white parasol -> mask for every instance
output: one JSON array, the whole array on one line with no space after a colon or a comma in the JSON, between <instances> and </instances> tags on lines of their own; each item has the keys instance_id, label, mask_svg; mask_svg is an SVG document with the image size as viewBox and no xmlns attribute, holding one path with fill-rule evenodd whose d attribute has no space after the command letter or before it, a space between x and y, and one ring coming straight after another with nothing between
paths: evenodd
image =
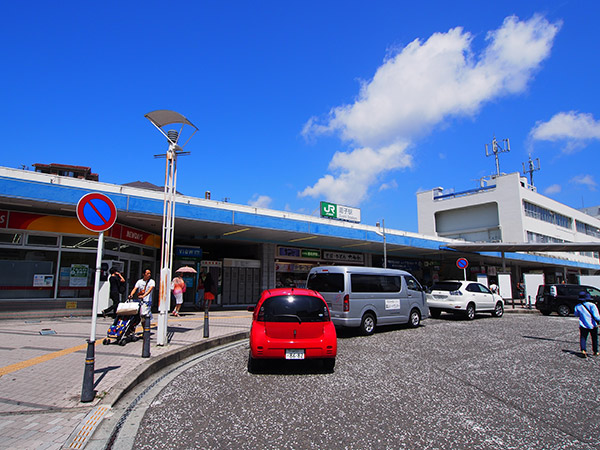
<instances>
[{"instance_id":1,"label":"white parasol","mask_svg":"<svg viewBox=\"0 0 600 450\"><path fill-rule=\"evenodd\" d=\"M193 268L188 266L184 266L175 271L177 272L175 273L191 273L195 274L198 272Z\"/></svg>"}]
</instances>

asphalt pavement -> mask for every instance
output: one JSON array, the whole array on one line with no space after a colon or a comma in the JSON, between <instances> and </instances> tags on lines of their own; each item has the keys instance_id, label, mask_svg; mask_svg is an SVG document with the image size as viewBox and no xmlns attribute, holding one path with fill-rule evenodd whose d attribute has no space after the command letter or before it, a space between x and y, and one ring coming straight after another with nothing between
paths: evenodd
<instances>
[{"instance_id":1,"label":"asphalt pavement","mask_svg":"<svg viewBox=\"0 0 600 450\"><path fill-rule=\"evenodd\" d=\"M112 318L97 318L94 370L94 401L87 403L81 403L81 396L87 345L91 330L91 317L63 315L59 317L43 318L24 317L0 320L0 449L35 449L84 448L98 426L123 395L165 367L210 348L246 338L250 329L251 313L244 310L211 311L209 315L208 338L204 337L204 312L183 312L179 318L170 316L167 336L168 345L156 346L155 314L151 335L150 358L142 358L143 340L122 345L102 345ZM141 326L137 330L141 336Z\"/></svg>"},{"instance_id":2,"label":"asphalt pavement","mask_svg":"<svg viewBox=\"0 0 600 450\"><path fill-rule=\"evenodd\" d=\"M148 399L138 396L139 409L132 402L135 432L126 445L121 442L113 448L154 449L195 448L226 449L486 449L568 449L587 450L600 448L600 384L600 357L582 359L579 349L578 321L575 317L543 316L534 311L529 314L506 314L500 319L483 313L471 321L448 315L426 320L416 329L400 326L384 327L368 338L345 331L338 333L338 357L334 373L327 373L318 365L304 361L275 361L259 374L250 374L246 369L248 345L244 343L189 365L159 387Z\"/></svg>"}]
</instances>

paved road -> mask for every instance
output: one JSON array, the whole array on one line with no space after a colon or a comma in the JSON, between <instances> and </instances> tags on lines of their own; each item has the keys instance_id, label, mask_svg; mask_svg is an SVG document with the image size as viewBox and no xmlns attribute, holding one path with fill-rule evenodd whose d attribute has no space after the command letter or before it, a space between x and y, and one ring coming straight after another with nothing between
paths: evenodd
<instances>
[{"instance_id":1,"label":"paved road","mask_svg":"<svg viewBox=\"0 0 600 450\"><path fill-rule=\"evenodd\" d=\"M578 324L574 318L546 317L536 315L507 315L499 319L481 315L471 323L444 315L439 319L428 319L418 330L392 326L368 338L346 334L340 335L338 360L334 374L323 373L318 365L271 365L264 374L252 375L246 371L248 344L239 345L196 362L167 383L146 406L133 447L137 449L179 448L250 449L402 449L600 449L600 388L598 384L600 358L582 359L578 353Z\"/></svg>"}]
</instances>

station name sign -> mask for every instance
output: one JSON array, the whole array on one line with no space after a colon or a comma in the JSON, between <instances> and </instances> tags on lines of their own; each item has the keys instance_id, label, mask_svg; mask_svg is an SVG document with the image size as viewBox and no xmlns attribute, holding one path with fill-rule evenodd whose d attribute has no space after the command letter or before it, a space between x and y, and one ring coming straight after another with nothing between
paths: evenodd
<instances>
[{"instance_id":1,"label":"station name sign","mask_svg":"<svg viewBox=\"0 0 600 450\"><path fill-rule=\"evenodd\" d=\"M322 201L320 204L321 217L325 217L330 218L347 221L360 223L361 219L360 209L336 204Z\"/></svg>"}]
</instances>

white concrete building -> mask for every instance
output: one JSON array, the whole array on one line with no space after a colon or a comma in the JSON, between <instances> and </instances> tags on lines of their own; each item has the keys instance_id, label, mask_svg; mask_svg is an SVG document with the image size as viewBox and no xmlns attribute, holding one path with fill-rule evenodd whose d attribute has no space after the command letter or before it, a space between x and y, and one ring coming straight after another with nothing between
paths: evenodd
<instances>
[{"instance_id":1,"label":"white concrete building","mask_svg":"<svg viewBox=\"0 0 600 450\"><path fill-rule=\"evenodd\" d=\"M540 194L518 173L499 175L488 181L486 186L461 192L444 193L444 189L440 187L417 194L418 220L418 232L425 235L457 239L474 242L535 243L594 242L600 243L600 220L583 212L560 203ZM565 252L552 255L567 260L598 264L598 252Z\"/></svg>"}]
</instances>

